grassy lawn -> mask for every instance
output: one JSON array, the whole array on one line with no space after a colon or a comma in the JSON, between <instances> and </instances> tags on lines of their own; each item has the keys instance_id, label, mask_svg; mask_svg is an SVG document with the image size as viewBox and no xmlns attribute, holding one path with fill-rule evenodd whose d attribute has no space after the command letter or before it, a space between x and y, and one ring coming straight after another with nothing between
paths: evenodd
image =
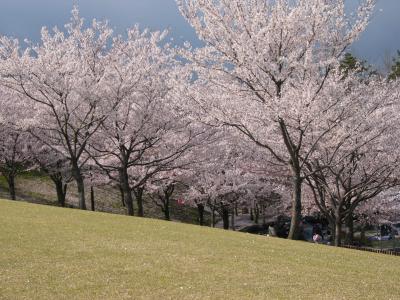
<instances>
[{"instance_id":1,"label":"grassy lawn","mask_svg":"<svg viewBox=\"0 0 400 300\"><path fill-rule=\"evenodd\" d=\"M0 200L0 299L289 299L400 299L400 258L377 254L299 242L290 241L183 224L100 213L85 212L69 209Z\"/></svg>"}]
</instances>

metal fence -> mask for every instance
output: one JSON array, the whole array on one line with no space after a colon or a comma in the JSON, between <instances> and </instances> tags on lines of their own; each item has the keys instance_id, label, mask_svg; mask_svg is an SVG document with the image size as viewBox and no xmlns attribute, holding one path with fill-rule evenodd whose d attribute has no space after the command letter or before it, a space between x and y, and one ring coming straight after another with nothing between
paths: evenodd
<instances>
[{"instance_id":1,"label":"metal fence","mask_svg":"<svg viewBox=\"0 0 400 300\"><path fill-rule=\"evenodd\" d=\"M388 250L380 249L376 249L372 248L355 246L349 245L343 245L340 247L350 249L376 253L389 255L396 256L400 256L400 248L397 248Z\"/></svg>"}]
</instances>

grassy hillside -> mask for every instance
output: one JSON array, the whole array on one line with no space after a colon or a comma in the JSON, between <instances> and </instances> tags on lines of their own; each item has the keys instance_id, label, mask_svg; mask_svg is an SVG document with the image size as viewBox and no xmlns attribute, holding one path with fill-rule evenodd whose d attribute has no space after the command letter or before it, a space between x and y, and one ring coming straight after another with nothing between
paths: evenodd
<instances>
[{"instance_id":1,"label":"grassy hillside","mask_svg":"<svg viewBox=\"0 0 400 300\"><path fill-rule=\"evenodd\" d=\"M288 299L400 299L400 258L395 257L264 237L176 223L99 213L84 212L76 210L0 200L0 298L5 299Z\"/></svg>"}]
</instances>

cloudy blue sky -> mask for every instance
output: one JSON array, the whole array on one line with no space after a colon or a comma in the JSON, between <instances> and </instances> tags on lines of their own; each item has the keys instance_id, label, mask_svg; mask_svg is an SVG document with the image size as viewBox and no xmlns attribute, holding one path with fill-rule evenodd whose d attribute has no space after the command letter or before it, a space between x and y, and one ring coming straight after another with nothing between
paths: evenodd
<instances>
[{"instance_id":1,"label":"cloudy blue sky","mask_svg":"<svg viewBox=\"0 0 400 300\"><path fill-rule=\"evenodd\" d=\"M51 27L56 26L62 27L68 21L71 8L74 3L79 5L82 16L88 20L95 18L109 20L116 31L121 32L126 28L138 23L143 27L148 27L154 30L157 29L170 28L171 34L175 40L185 40L196 41L195 33L180 15L174 0L0 0L0 34L11 35L18 38L26 38L37 41L41 26ZM354 54L364 58L375 64L381 63L383 58L389 54L394 54L396 49L400 49L400 0L378 0L377 8L368 30L363 35L360 40L353 47ZM361 0L347 0L353 4Z\"/></svg>"}]
</instances>

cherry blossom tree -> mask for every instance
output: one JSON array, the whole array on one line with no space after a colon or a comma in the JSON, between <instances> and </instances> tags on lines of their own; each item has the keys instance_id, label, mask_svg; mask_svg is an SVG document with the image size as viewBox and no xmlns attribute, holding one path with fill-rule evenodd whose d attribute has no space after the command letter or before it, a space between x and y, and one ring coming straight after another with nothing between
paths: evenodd
<instances>
[{"instance_id":1,"label":"cherry blossom tree","mask_svg":"<svg viewBox=\"0 0 400 300\"><path fill-rule=\"evenodd\" d=\"M255 223L258 224L261 215L263 225L266 224L266 220L267 214L275 216L282 215L285 213L287 202L286 204L281 194L277 192L283 188L280 186L275 186L268 179L255 177L243 186L247 193L246 194L247 202L250 202L251 210L253 217Z\"/></svg>"},{"instance_id":2,"label":"cherry blossom tree","mask_svg":"<svg viewBox=\"0 0 400 300\"><path fill-rule=\"evenodd\" d=\"M5 177L8 185L10 196L12 200L16 200L16 190L15 179L19 174L28 169L31 165L31 159L30 154L28 148L27 140L30 140L28 135L10 127L1 126L0 131L0 170L1 174Z\"/></svg>"},{"instance_id":3,"label":"cherry blossom tree","mask_svg":"<svg viewBox=\"0 0 400 300\"><path fill-rule=\"evenodd\" d=\"M376 197L370 201L360 204L354 212L356 220L357 220L361 227L361 234L365 233L365 225L376 225L384 223L399 223L400 207L400 198L398 186L393 188L385 191L380 194ZM364 240L362 237L360 241Z\"/></svg>"},{"instance_id":4,"label":"cherry blossom tree","mask_svg":"<svg viewBox=\"0 0 400 300\"><path fill-rule=\"evenodd\" d=\"M355 14L345 14L345 0L326 1L320 0L298 0L294 1L278 0L258 0L252 1L232 0L228 1L222 0L177 0L180 10L205 44L201 49L189 49L182 54L190 63L195 73L192 97L195 109L204 113L204 120L208 122L217 122L234 128L250 142L269 154L275 162L286 166L292 173L293 194L292 219L289 238L295 239L299 237L299 225L301 218L301 196L302 184L305 178L305 163L314 153L320 138L328 134L339 120L339 116L329 116L335 123L327 124L327 112L338 112L332 107L345 105L340 101L327 99L321 96L327 82L337 82L341 58L348 47L365 29L374 6L374 1L366 0L359 7Z\"/></svg>"},{"instance_id":5,"label":"cherry blossom tree","mask_svg":"<svg viewBox=\"0 0 400 300\"><path fill-rule=\"evenodd\" d=\"M164 215L165 220L170 221L171 219L171 214L170 209L172 198L179 185L183 186L181 180L183 176L184 172L178 169L174 169L164 172L160 172L156 174L147 182L146 186L146 190L148 193L154 204L160 208Z\"/></svg>"},{"instance_id":6,"label":"cherry blossom tree","mask_svg":"<svg viewBox=\"0 0 400 300\"><path fill-rule=\"evenodd\" d=\"M245 166L247 166L245 151L234 137L228 131L224 130L215 136L215 141L202 148L200 152L195 155L203 158L200 163L194 165L187 174L184 181L188 188L185 193L185 198L189 199L189 203L198 209L200 225L203 223L203 219L204 209L207 208L211 213L211 225L214 226L216 222L216 212L221 216L224 229L234 228L236 212L239 205L243 205L247 206L245 189L248 179L246 176Z\"/></svg>"},{"instance_id":7,"label":"cherry blossom tree","mask_svg":"<svg viewBox=\"0 0 400 300\"><path fill-rule=\"evenodd\" d=\"M68 159L61 153L56 151L52 148L42 143L40 139L33 138L32 142L29 145L28 151L29 151L31 160L40 171L48 176L54 184L57 196L58 203L61 207L65 207L66 203L66 197L68 185L72 180L71 168ZM36 132L36 137L38 134Z\"/></svg>"},{"instance_id":8,"label":"cherry blossom tree","mask_svg":"<svg viewBox=\"0 0 400 300\"><path fill-rule=\"evenodd\" d=\"M169 90L167 71L167 67L172 56L165 51L159 45L164 38L165 33L159 32L149 33L148 31L140 32L140 28L136 27L128 31L128 37L126 41L121 37L115 38L107 59L106 75L107 79L104 83L104 97L110 100L110 103L119 102L118 106L113 107L110 117L107 121L103 123L98 133L92 140L91 146L94 153L93 157L98 164L107 174L112 181L119 183L129 215L133 215L133 199L129 179L128 170L137 163L143 164L143 156L145 152L159 142L161 137L167 130L169 120L164 121L163 114L166 103L165 97Z\"/></svg>"},{"instance_id":9,"label":"cherry blossom tree","mask_svg":"<svg viewBox=\"0 0 400 300\"><path fill-rule=\"evenodd\" d=\"M20 101L20 97L16 94L2 88L0 88L0 164L0 172L5 178L7 182L11 199L16 200L16 185L15 180L18 175L29 168L33 167L32 158L29 149L30 146L33 141L32 137L24 131L26 125L24 119L29 112L25 104Z\"/></svg>"},{"instance_id":10,"label":"cherry blossom tree","mask_svg":"<svg viewBox=\"0 0 400 300\"><path fill-rule=\"evenodd\" d=\"M198 212L199 222L202 226L204 222L204 209L207 205L211 212L211 226L214 227L216 222L216 218L215 214L217 207L217 203L215 198L213 194L214 183L213 176L214 174L209 171L211 170L203 171L198 167L192 174L186 184L188 188L184 196L189 199L189 204L197 208Z\"/></svg>"},{"instance_id":11,"label":"cherry blossom tree","mask_svg":"<svg viewBox=\"0 0 400 300\"><path fill-rule=\"evenodd\" d=\"M356 81L341 97L350 97L355 92L356 96L353 100L353 106L345 107L348 117L344 119L333 137L320 142L321 149L317 156L307 162L306 166L311 175L307 178L307 182L311 189L317 206L329 222L335 235L334 242L337 246L341 244L342 234L342 226L345 222L352 233L353 223L353 215L358 206L376 197L381 193L390 188L399 184L397 166L399 159L396 149L398 148L398 114L400 95L396 87L380 78L370 78L367 83L361 82L358 86Z\"/></svg>"},{"instance_id":12,"label":"cherry blossom tree","mask_svg":"<svg viewBox=\"0 0 400 300\"><path fill-rule=\"evenodd\" d=\"M89 140L108 116L101 104L104 96L100 94L104 75L104 58L112 31L107 24L94 20L89 28L84 28L83 19L79 17L78 9L74 7L70 24L65 25L66 33L56 28L51 33L44 27L41 32L41 42L37 45L29 44L26 50L21 50L17 41L3 36L0 40L0 84L22 95L31 106L32 118L36 124L32 127L39 129L41 141L49 147L62 152L69 162L73 177L77 185L79 197L79 205L80 209L86 209L84 186L84 177L82 173L82 169L88 159L85 152Z\"/></svg>"},{"instance_id":13,"label":"cherry blossom tree","mask_svg":"<svg viewBox=\"0 0 400 300\"><path fill-rule=\"evenodd\" d=\"M156 32L142 31L136 26L128 31L126 40L120 36L114 39L107 57L107 61L102 89L102 96L110 102L109 116L101 125L98 132L92 137L88 153L97 164L108 176L111 181L118 184L129 215L134 215L132 191L138 202L139 216L143 216L143 204L142 197L147 180L159 172L169 170L172 162L180 158L184 153L197 144L199 139L206 132L202 127L194 124L179 107L177 92L178 87L187 81L188 77L175 59L175 52L170 45L163 43L167 32Z\"/></svg>"},{"instance_id":14,"label":"cherry blossom tree","mask_svg":"<svg viewBox=\"0 0 400 300\"><path fill-rule=\"evenodd\" d=\"M159 174L164 179L165 174L181 168L185 168L193 162L187 158L188 153L194 148L199 146L203 140L209 136L207 130L201 129L192 132L190 124L184 122L162 129L156 126L150 130L154 129L153 136L142 136L143 144L122 153L118 152L121 148L117 149L113 152L106 150L102 150L96 146L94 158L98 166L106 172L110 180L122 187L122 193L124 196L124 202L127 206L127 211L129 215L134 215L132 193L135 195L138 206L138 215L142 217L144 213L143 204L143 195L147 188L149 180L155 180ZM127 154L125 160L121 160L122 154ZM165 180L159 178L159 183L164 183ZM127 144L133 146L133 140ZM147 131L148 134L153 131Z\"/></svg>"}]
</instances>

